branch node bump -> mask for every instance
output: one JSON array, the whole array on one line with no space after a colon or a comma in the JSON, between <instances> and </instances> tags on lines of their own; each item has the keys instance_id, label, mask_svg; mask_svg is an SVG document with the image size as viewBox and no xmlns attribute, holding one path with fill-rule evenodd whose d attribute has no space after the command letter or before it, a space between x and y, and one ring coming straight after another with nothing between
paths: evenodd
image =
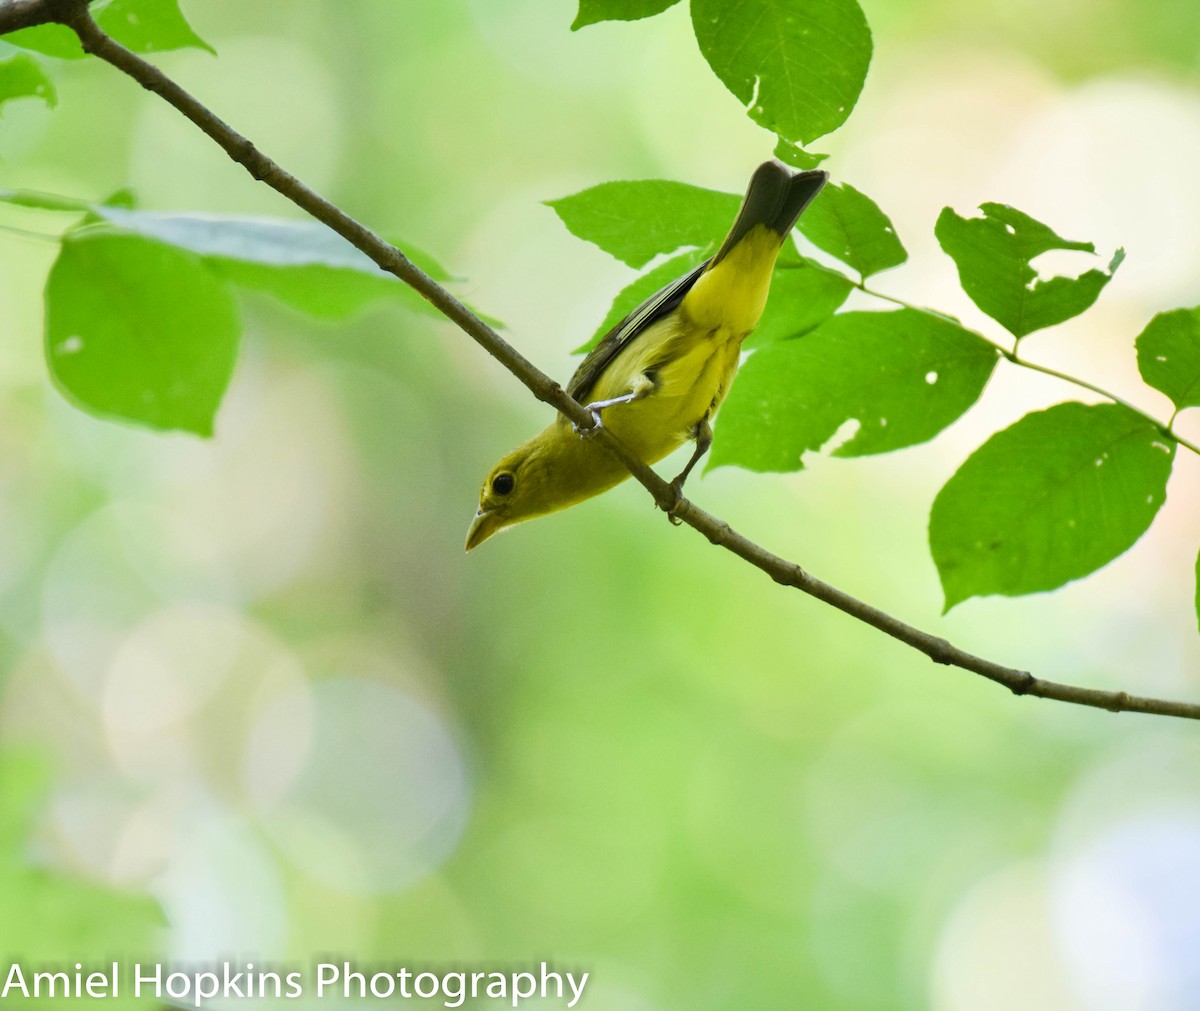
<instances>
[{"instance_id":1,"label":"branch node bump","mask_svg":"<svg viewBox=\"0 0 1200 1011\"><path fill-rule=\"evenodd\" d=\"M1016 695L1020 696L1029 693L1037 683L1037 679L1028 671L1018 671L1020 680L1009 685L1011 691Z\"/></svg>"},{"instance_id":2,"label":"branch node bump","mask_svg":"<svg viewBox=\"0 0 1200 1011\"><path fill-rule=\"evenodd\" d=\"M937 637L932 639L929 644L928 656L933 662L944 665L953 665L955 662L954 657L957 651L946 638Z\"/></svg>"}]
</instances>

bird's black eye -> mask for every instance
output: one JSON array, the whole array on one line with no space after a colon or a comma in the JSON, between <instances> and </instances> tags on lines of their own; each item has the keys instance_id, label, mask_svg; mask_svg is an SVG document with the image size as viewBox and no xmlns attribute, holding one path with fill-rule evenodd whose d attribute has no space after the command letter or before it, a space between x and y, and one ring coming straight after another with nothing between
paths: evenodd
<instances>
[{"instance_id":1,"label":"bird's black eye","mask_svg":"<svg viewBox=\"0 0 1200 1011\"><path fill-rule=\"evenodd\" d=\"M492 490L495 495L506 496L512 492L515 486L515 480L512 474L507 472L502 472L494 477L492 481Z\"/></svg>"}]
</instances>

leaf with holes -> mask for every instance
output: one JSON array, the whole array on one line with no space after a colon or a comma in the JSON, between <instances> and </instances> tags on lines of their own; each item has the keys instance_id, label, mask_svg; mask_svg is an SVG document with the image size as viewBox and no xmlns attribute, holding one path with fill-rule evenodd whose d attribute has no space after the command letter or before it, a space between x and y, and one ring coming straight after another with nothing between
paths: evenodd
<instances>
[{"instance_id":1,"label":"leaf with holes","mask_svg":"<svg viewBox=\"0 0 1200 1011\"><path fill-rule=\"evenodd\" d=\"M596 23L613 20L629 21L642 19L658 14L679 2L679 0L579 0L578 13L570 29L575 30Z\"/></svg>"},{"instance_id":2,"label":"leaf with holes","mask_svg":"<svg viewBox=\"0 0 1200 1011\"><path fill-rule=\"evenodd\" d=\"M759 471L789 471L801 468L803 454L820 449L847 421L858 421L857 434L835 450L835 456L855 456L882 453L926 441L957 419L978 399L997 361L996 351L984 339L947 318L913 309L893 311L841 313L800 339L774 342L754 352L742 367L719 417L711 467L732 464Z\"/></svg>"},{"instance_id":3,"label":"leaf with holes","mask_svg":"<svg viewBox=\"0 0 1200 1011\"><path fill-rule=\"evenodd\" d=\"M594 244L631 267L641 268L658 255L672 253L684 247L716 248L729 230L740 205L740 198L730 194L666 180L645 180L603 183L569 196L546 202L558 215L569 231L577 237Z\"/></svg>"},{"instance_id":4,"label":"leaf with holes","mask_svg":"<svg viewBox=\"0 0 1200 1011\"><path fill-rule=\"evenodd\" d=\"M57 105L57 96L54 86L38 62L33 58L25 54L18 54L6 59L0 60L0 105L11 100L28 97L40 99L51 107Z\"/></svg>"},{"instance_id":5,"label":"leaf with holes","mask_svg":"<svg viewBox=\"0 0 1200 1011\"><path fill-rule=\"evenodd\" d=\"M799 221L800 232L816 246L851 267L865 277L902 264L907 260L907 253L899 239L890 220L872 199L848 184L827 184Z\"/></svg>"},{"instance_id":6,"label":"leaf with holes","mask_svg":"<svg viewBox=\"0 0 1200 1011\"><path fill-rule=\"evenodd\" d=\"M840 127L854 107L862 90L872 53L871 34L863 13L856 0L825 0L801 3L796 0L692 0L690 12L698 46L715 74L746 108L753 122L790 141L806 144Z\"/></svg>"},{"instance_id":7,"label":"leaf with holes","mask_svg":"<svg viewBox=\"0 0 1200 1011\"><path fill-rule=\"evenodd\" d=\"M1200 406L1200 307L1164 311L1155 316L1138 337L1136 343L1139 371L1147 384L1167 395L1178 409Z\"/></svg>"},{"instance_id":8,"label":"leaf with holes","mask_svg":"<svg viewBox=\"0 0 1200 1011\"><path fill-rule=\"evenodd\" d=\"M1106 270L1092 269L1074 278L1062 275L1040 280L1030 261L1047 252L1061 249L1095 254L1093 243L1065 240L1042 223L1007 205L987 203L980 206L984 216L965 220L948 207L941 212L934 231L944 251L955 261L962 287L980 309L1018 338L1040 329L1060 323L1085 311L1094 303L1123 260L1125 251L1117 249Z\"/></svg>"},{"instance_id":9,"label":"leaf with holes","mask_svg":"<svg viewBox=\"0 0 1200 1011\"><path fill-rule=\"evenodd\" d=\"M46 289L45 351L52 378L69 399L91 414L122 419L160 429L179 429L205 436L212 435L214 414L229 382L235 362L240 329L232 294L226 283L193 254L137 235L84 232L67 236L51 270Z\"/></svg>"},{"instance_id":10,"label":"leaf with holes","mask_svg":"<svg viewBox=\"0 0 1200 1011\"><path fill-rule=\"evenodd\" d=\"M1093 572L1127 550L1143 535L1164 501L1175 449L1152 422L1118 404L1087 405L1071 402L1029 414L991 438L973 453L944 486L932 506L929 529L931 550L944 589L946 610L973 596L996 594L1012 596L1050 590Z\"/></svg>"}]
</instances>

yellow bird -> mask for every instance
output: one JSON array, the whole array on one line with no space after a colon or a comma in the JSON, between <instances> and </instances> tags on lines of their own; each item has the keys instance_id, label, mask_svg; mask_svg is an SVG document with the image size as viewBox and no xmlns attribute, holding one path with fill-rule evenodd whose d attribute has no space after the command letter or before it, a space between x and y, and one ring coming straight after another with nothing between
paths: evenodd
<instances>
[{"instance_id":1,"label":"yellow bird","mask_svg":"<svg viewBox=\"0 0 1200 1011\"><path fill-rule=\"evenodd\" d=\"M567 386L567 393L581 403L636 456L651 465L693 438L696 451L673 483L678 491L711 442L710 420L727 393L738 366L741 346L763 313L778 252L801 214L829 178L823 170L793 173L773 160L756 169L730 232L714 256L654 294L615 326L582 362ZM499 531L519 522L561 510L609 489L629 476L629 471L599 443L560 414L546 429L503 457L487 475L465 545L468 552Z\"/></svg>"}]
</instances>

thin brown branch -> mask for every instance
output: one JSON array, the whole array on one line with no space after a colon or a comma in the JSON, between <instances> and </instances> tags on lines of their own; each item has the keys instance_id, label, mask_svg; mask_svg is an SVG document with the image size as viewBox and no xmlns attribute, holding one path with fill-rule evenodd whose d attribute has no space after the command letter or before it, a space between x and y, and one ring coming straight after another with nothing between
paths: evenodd
<instances>
[{"instance_id":1,"label":"thin brown branch","mask_svg":"<svg viewBox=\"0 0 1200 1011\"><path fill-rule=\"evenodd\" d=\"M58 5L48 0L10 0L0 5L0 35L27 28L60 20Z\"/></svg>"},{"instance_id":2,"label":"thin brown branch","mask_svg":"<svg viewBox=\"0 0 1200 1011\"><path fill-rule=\"evenodd\" d=\"M87 9L87 0L13 0L0 10L0 26L8 8L16 4L54 12L45 19L58 19L76 31L85 50L106 61L164 99L209 136L252 175L337 232L381 267L411 286L510 371L536 396L584 428L592 426L589 413L453 296L408 260L403 254L293 177L161 72L111 39L97 26ZM766 550L686 499L677 500L669 484L627 450L605 429L594 436L619 458L641 484L649 490L659 508L670 512L717 544L764 572L778 583L801 590L927 655L934 662L963 668L1005 686L1015 693L1111 710L1200 719L1200 704L1176 702L1050 682L965 652L946 641L907 624L806 573L801 567Z\"/></svg>"}]
</instances>

